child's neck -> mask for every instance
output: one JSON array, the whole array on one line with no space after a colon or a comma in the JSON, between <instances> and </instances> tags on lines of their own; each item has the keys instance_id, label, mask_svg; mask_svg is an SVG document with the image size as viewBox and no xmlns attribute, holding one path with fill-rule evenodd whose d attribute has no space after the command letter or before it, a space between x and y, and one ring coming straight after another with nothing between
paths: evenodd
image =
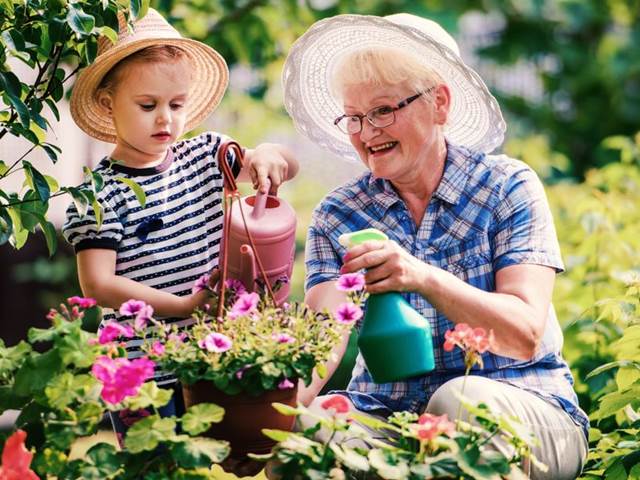
<instances>
[{"instance_id":1,"label":"child's neck","mask_svg":"<svg viewBox=\"0 0 640 480\"><path fill-rule=\"evenodd\" d=\"M110 155L111 159L123 164L131 168L148 168L156 166L162 163L165 159L167 155L168 149L160 153L149 153L141 151L129 145L123 145L118 143Z\"/></svg>"}]
</instances>

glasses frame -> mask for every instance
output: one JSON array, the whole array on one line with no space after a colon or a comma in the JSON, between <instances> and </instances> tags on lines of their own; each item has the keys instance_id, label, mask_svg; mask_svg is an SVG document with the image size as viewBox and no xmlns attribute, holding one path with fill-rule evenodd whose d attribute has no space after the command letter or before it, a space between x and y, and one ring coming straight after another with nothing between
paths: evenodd
<instances>
[{"instance_id":1,"label":"glasses frame","mask_svg":"<svg viewBox=\"0 0 640 480\"><path fill-rule=\"evenodd\" d=\"M334 120L334 125L342 132L348 135L355 135L361 133L363 126L363 118L366 118L369 123L376 128L385 128L395 123L395 112L407 106L424 94L431 90L431 88L426 91L419 92L399 102L394 108L387 105L380 105L371 109L363 115L359 114L350 114L352 115L343 114ZM391 108L392 121L384 125L377 125L369 115L376 110L377 110L383 107ZM352 118L355 117L359 119L360 128L356 131L352 133L340 127L340 122L346 118Z\"/></svg>"}]
</instances>

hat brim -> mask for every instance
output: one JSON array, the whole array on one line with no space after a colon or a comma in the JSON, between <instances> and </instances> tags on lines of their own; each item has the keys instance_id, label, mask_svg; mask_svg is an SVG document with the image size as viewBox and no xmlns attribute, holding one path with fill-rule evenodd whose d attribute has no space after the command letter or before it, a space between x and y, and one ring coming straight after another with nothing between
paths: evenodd
<instances>
[{"instance_id":1,"label":"hat brim","mask_svg":"<svg viewBox=\"0 0 640 480\"><path fill-rule=\"evenodd\" d=\"M178 47L185 51L190 59L190 66L193 79L189 99L185 131L191 130L208 117L219 104L227 88L229 74L226 62L220 54L206 44L185 38L147 38L112 47L108 55L99 56L96 61L81 72L73 88L70 103L71 115L78 126L91 137L110 143L116 143L116 133L113 123L98 104L95 93L104 76L121 60L135 52L152 45L170 45Z\"/></svg>"},{"instance_id":2,"label":"hat brim","mask_svg":"<svg viewBox=\"0 0 640 480\"><path fill-rule=\"evenodd\" d=\"M331 95L330 85L336 65L343 56L360 49L392 46L412 53L441 76L451 91L451 105L444 133L448 141L471 149L488 153L502 144L506 127L499 105L477 73L465 64L455 53L420 30L375 16L351 15L339 15L317 22L294 43L285 62L282 77L285 107L292 119L297 130L317 144L346 159L359 161L359 157L346 135L334 125L334 120L343 113L343 105Z\"/></svg>"}]
</instances>

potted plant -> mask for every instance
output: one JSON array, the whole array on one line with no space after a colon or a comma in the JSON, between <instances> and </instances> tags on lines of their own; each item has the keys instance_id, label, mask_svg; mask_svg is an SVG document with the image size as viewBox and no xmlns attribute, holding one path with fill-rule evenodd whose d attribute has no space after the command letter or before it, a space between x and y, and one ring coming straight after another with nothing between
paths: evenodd
<instances>
[{"instance_id":1,"label":"potted plant","mask_svg":"<svg viewBox=\"0 0 640 480\"><path fill-rule=\"evenodd\" d=\"M310 383L314 369L321 378L325 375L325 364L342 337L362 315L360 305L364 298L362 275L343 275L337 287L346 291L351 298L334 312L316 312L304 305L292 303L278 307L256 292L247 292L241 282L234 280L226 281L227 294L221 316L214 315L209 307L194 313L195 323L189 329L167 328L157 321L150 319L155 326L155 334L147 338L143 349L161 368L174 373L182 383L187 406L206 401L223 406L227 413L222 421L211 428L210 435L230 441L233 455L242 457L248 452L267 453L275 442L261 434L261 429L291 430L295 419L282 415L271 407L273 401L295 406L298 382ZM208 288L208 278L204 277L196 282L194 290ZM217 295L212 291L212 304L217 303Z\"/></svg>"},{"instance_id":2,"label":"potted plant","mask_svg":"<svg viewBox=\"0 0 640 480\"><path fill-rule=\"evenodd\" d=\"M158 387L152 380L154 362L148 358L128 360L119 338L133 334L132 328L120 325L109 325L98 334L82 329L98 312L95 300L73 296L58 309L53 309L47 314L52 326L45 329L31 328L27 341L8 348L0 339L0 414L9 408L21 411L12 431L0 434L0 478L54 478L58 479L97 478L103 479L174 478L208 479L216 477L211 467L225 459L229 452L228 443L199 435L220 420L225 412L217 405L203 404L190 407L181 418L171 417L161 418L157 410L169 401L172 392ZM78 439L96 434L105 413L125 410L140 411L140 419L130 427L120 447L111 443L100 442L90 448L82 458L74 458L71 451Z\"/></svg>"}]
</instances>

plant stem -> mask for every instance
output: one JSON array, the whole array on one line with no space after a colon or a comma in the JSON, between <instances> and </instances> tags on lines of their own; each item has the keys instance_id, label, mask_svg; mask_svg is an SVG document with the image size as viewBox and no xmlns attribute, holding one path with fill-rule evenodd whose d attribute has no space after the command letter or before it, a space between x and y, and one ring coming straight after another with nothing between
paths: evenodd
<instances>
[{"instance_id":1,"label":"plant stem","mask_svg":"<svg viewBox=\"0 0 640 480\"><path fill-rule=\"evenodd\" d=\"M14 167L19 163L39 145L33 144L25 153L12 164L11 165L4 174L0 175L0 180L4 179L5 177L9 175Z\"/></svg>"},{"instance_id":2,"label":"plant stem","mask_svg":"<svg viewBox=\"0 0 640 480\"><path fill-rule=\"evenodd\" d=\"M469 365L466 369L464 377L462 386L461 395L464 395L465 388L468 375L471 368ZM461 414L462 406L462 402L460 401L456 417L456 427L459 431L460 425L459 426Z\"/></svg>"}]
</instances>

